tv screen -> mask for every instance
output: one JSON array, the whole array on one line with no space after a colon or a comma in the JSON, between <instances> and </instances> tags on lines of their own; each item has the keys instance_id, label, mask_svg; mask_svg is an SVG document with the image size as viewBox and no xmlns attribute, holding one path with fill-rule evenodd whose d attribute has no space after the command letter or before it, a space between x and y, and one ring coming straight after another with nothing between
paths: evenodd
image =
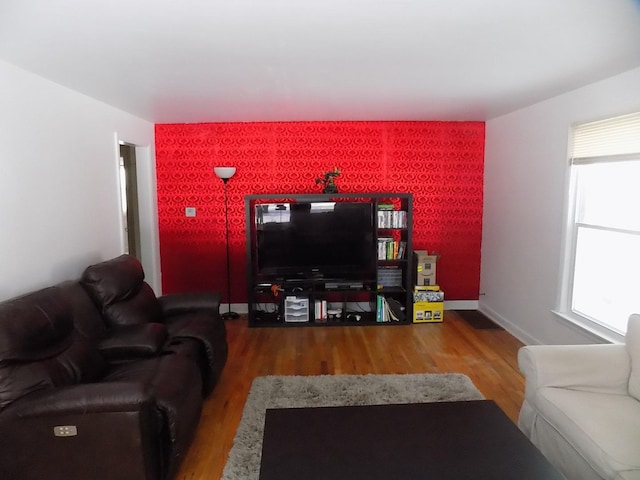
<instances>
[{"instance_id":1,"label":"tv screen","mask_svg":"<svg viewBox=\"0 0 640 480\"><path fill-rule=\"evenodd\" d=\"M369 202L297 202L295 203L263 204L255 205L257 274L263 276L297 278L315 277L330 278L345 278L374 279L376 256L373 204Z\"/></svg>"}]
</instances>

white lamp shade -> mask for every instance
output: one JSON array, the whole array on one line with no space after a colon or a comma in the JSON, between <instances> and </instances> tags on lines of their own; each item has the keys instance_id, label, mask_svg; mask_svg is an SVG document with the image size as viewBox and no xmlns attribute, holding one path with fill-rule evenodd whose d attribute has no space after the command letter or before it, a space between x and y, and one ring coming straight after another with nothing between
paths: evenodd
<instances>
[{"instance_id":1,"label":"white lamp shade","mask_svg":"<svg viewBox=\"0 0 640 480\"><path fill-rule=\"evenodd\" d=\"M217 176L222 179L228 179L232 177L235 173L236 171L236 167L220 166L222 167L214 167L214 171Z\"/></svg>"}]
</instances>

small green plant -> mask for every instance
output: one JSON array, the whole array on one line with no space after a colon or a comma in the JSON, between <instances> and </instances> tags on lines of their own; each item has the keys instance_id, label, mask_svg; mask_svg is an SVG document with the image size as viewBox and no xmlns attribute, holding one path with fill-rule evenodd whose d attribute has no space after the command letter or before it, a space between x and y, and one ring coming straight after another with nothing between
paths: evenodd
<instances>
[{"instance_id":1,"label":"small green plant","mask_svg":"<svg viewBox=\"0 0 640 480\"><path fill-rule=\"evenodd\" d=\"M315 179L316 184L322 184L323 188L322 193L338 193L338 189L335 183L335 178L340 175L341 171L336 167L332 170L329 170L321 176Z\"/></svg>"}]
</instances>

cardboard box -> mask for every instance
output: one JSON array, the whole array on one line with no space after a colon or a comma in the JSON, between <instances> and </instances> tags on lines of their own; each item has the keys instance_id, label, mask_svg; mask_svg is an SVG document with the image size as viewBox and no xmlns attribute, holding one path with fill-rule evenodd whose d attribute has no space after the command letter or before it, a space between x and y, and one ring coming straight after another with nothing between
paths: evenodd
<instances>
[{"instance_id":1,"label":"cardboard box","mask_svg":"<svg viewBox=\"0 0 640 480\"><path fill-rule=\"evenodd\" d=\"M413 323L429 323L442 322L443 320L444 302L415 302L413 305Z\"/></svg>"},{"instance_id":2,"label":"cardboard box","mask_svg":"<svg viewBox=\"0 0 640 480\"><path fill-rule=\"evenodd\" d=\"M435 286L414 286L413 301L416 302L444 302L444 292L439 289L439 286L435 285Z\"/></svg>"},{"instance_id":3,"label":"cardboard box","mask_svg":"<svg viewBox=\"0 0 640 480\"><path fill-rule=\"evenodd\" d=\"M437 285L436 278L436 265L439 255L429 255L427 251L423 250L415 250L413 253L413 259L415 271L414 280L414 285L423 286Z\"/></svg>"}]
</instances>

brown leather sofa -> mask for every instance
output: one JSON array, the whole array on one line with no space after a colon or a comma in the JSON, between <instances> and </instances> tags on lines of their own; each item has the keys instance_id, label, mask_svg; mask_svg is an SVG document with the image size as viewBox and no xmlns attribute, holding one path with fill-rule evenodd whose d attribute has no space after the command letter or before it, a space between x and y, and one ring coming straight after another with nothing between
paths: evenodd
<instances>
[{"instance_id":1,"label":"brown leather sofa","mask_svg":"<svg viewBox=\"0 0 640 480\"><path fill-rule=\"evenodd\" d=\"M193 292L167 295L157 298L151 288L144 280L144 272L141 264L134 256L122 255L116 258L88 267L84 272L80 281L99 310L106 325L110 330L143 328L150 323L158 323L165 326L171 349L196 358L201 368L204 394L210 393L218 379L227 358L227 347L225 327L219 316L220 294L210 292Z\"/></svg>"},{"instance_id":2,"label":"brown leather sofa","mask_svg":"<svg viewBox=\"0 0 640 480\"><path fill-rule=\"evenodd\" d=\"M194 436L199 420L204 396L213 388L226 361L227 351L225 327L218 313L219 297L215 294L183 294L157 298L143 281L144 275L136 259L124 256L87 268L81 282L69 281L0 303L0 479L24 480L166 480L174 476Z\"/></svg>"}]
</instances>

